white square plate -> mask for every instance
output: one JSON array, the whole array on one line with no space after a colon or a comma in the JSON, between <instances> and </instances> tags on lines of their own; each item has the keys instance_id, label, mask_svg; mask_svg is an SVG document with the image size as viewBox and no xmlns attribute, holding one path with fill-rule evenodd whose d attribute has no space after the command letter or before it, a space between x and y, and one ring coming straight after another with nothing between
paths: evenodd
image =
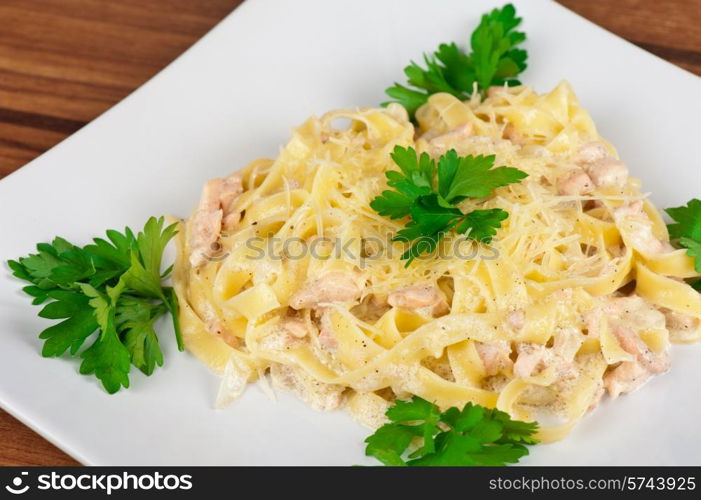
<instances>
[{"instance_id":1,"label":"white square plate","mask_svg":"<svg viewBox=\"0 0 701 500\"><path fill-rule=\"evenodd\" d=\"M140 227L149 215L190 213L204 180L239 168L258 156L272 156L287 139L289 129L310 115L336 108L380 103L386 86L402 78L402 66L445 41L465 42L482 13L503 3L490 1L367 0L327 1L249 0L170 66L114 108L40 158L0 182L0 261L28 254L35 244L59 234L82 245L108 228ZM38 332L47 326L4 266L0 283L0 401L3 407L85 464L373 464L363 457L363 438L369 433L342 412L319 414L284 393L272 403L256 385L225 411L212 409L219 380L189 354L178 354L168 325L161 336L166 364L149 379L132 370L132 388L110 397L93 378L78 375L75 360L41 359ZM529 67L522 80L545 92L564 79L569 80L606 138L613 142L660 207L678 205L701 193L698 154L701 108L701 80L623 41L550 1L515 1L528 35ZM526 464L701 464L701 399L697 398L701 379L701 345L674 347L672 373L656 378L641 390L597 409L563 442L534 448Z\"/></svg>"}]
</instances>

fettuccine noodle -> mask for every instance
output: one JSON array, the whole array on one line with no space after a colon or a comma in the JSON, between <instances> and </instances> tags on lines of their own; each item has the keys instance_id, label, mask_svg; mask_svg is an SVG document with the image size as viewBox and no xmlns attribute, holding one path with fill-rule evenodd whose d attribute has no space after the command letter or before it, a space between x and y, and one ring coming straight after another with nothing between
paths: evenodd
<instances>
[{"instance_id":1,"label":"fettuccine noodle","mask_svg":"<svg viewBox=\"0 0 701 500\"><path fill-rule=\"evenodd\" d=\"M580 106L569 85L564 82L548 94L538 95L530 87L492 88L487 98L462 102L447 94L435 94L417 111L415 127L401 106L334 111L300 125L276 160L260 159L228 178L209 181L195 214L182 225L175 274L185 345L196 356L224 377L217 404L226 404L241 394L247 383L270 376L275 385L288 388L316 409L330 410L346 406L356 418L370 426L382 425L384 412L394 399L418 395L444 408L472 402L506 411L514 418L540 421L542 441L560 440L607 392L611 398L630 391L669 368L669 342L692 342L701 338L701 296L683 280L699 276L685 251L672 249L664 222L612 148L598 134L589 114ZM389 240L406 222L379 216L368 204L386 188L385 171L396 168L389 155L395 146L411 146L436 158L452 148L459 154L496 155L496 164L519 168L529 175L522 182L497 189L491 198L463 201L460 209L501 208L510 213L491 245L478 244L456 235L445 237L436 253L416 260L408 268L400 257L406 244Z\"/></svg>"}]
</instances>

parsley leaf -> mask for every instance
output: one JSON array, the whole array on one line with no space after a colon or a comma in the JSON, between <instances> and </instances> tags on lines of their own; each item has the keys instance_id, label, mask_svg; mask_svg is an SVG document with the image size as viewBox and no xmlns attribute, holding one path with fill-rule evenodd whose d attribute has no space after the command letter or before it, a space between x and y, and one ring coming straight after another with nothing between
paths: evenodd
<instances>
[{"instance_id":1,"label":"parsley leaf","mask_svg":"<svg viewBox=\"0 0 701 500\"><path fill-rule=\"evenodd\" d=\"M365 452L367 456L372 456L376 458L385 465L392 466L402 466L406 465L405 461L402 459L402 455L409 446L415 437L420 437L419 430L413 426L409 426L392 424L386 424L381 427L372 435L365 440L367 444Z\"/></svg>"},{"instance_id":2,"label":"parsley leaf","mask_svg":"<svg viewBox=\"0 0 701 500\"><path fill-rule=\"evenodd\" d=\"M467 55L453 42L448 44L440 44L438 49L434 55L442 64L444 77L447 83L454 89L462 89L465 93L466 98L473 90L473 85L475 81L475 72L472 63L471 58Z\"/></svg>"},{"instance_id":3,"label":"parsley leaf","mask_svg":"<svg viewBox=\"0 0 701 500\"><path fill-rule=\"evenodd\" d=\"M415 201L418 196L415 197L402 192L386 190L370 202L370 207L381 215L396 219L404 217L411 213L411 209Z\"/></svg>"},{"instance_id":4,"label":"parsley leaf","mask_svg":"<svg viewBox=\"0 0 701 500\"><path fill-rule=\"evenodd\" d=\"M48 319L63 319L65 320L44 330L39 337L45 340L42 351L43 357L57 357L69 350L71 355L75 355L86 339L98 329L98 324L93 309L89 303L90 298L79 292L60 290L52 290L47 293L47 297L54 300L44 306L38 316Z\"/></svg>"},{"instance_id":5,"label":"parsley leaf","mask_svg":"<svg viewBox=\"0 0 701 500\"><path fill-rule=\"evenodd\" d=\"M682 247L687 248L687 255L694 258L694 267L697 272L701 273L701 242L694 240L690 238L680 238L679 243Z\"/></svg>"},{"instance_id":6,"label":"parsley leaf","mask_svg":"<svg viewBox=\"0 0 701 500\"><path fill-rule=\"evenodd\" d=\"M366 439L366 455L374 457L385 465L399 466L500 466L517 462L529 452L525 444L537 444L538 440L533 437L538 428L537 423L514 421L504 412L468 403L461 410L453 407L441 413L435 405L415 395L410 401L398 401L385 413L390 421ZM407 455L410 448L415 450Z\"/></svg>"},{"instance_id":7,"label":"parsley leaf","mask_svg":"<svg viewBox=\"0 0 701 500\"><path fill-rule=\"evenodd\" d=\"M152 374L156 366L163 366L163 356L154 327L155 321L167 312L171 314L179 350L184 350L178 319L178 303L174 290L161 284L173 267L161 274L162 256L166 245L176 233L175 225L165 227L164 219L151 217L137 236L129 227L123 232L107 230L107 239L95 238L93 243L81 248L61 238L55 238L52 243L37 244L37 253L7 263L14 276L31 284L22 290L34 299L33 304L42 304L48 301L39 314L43 318L64 320L40 332L40 338L45 340L41 355L48 357L60 356L66 352L82 357L80 373L95 375L110 394L129 386L130 365L134 365L147 375ZM82 347L92 337L92 343L79 353Z\"/></svg>"},{"instance_id":8,"label":"parsley leaf","mask_svg":"<svg viewBox=\"0 0 701 500\"><path fill-rule=\"evenodd\" d=\"M385 415L392 421L398 423L419 422L411 426L416 434L423 438L423 446L415 452L417 456L435 452L435 447L434 436L439 430L438 425L441 415L436 406L421 398L416 397L410 401L397 401L393 407L389 408Z\"/></svg>"},{"instance_id":9,"label":"parsley leaf","mask_svg":"<svg viewBox=\"0 0 701 500\"><path fill-rule=\"evenodd\" d=\"M370 206L381 215L396 219L410 214L413 205L419 197L430 194L432 190L433 179L435 172L435 163L426 152L417 159L416 152L411 148L396 147L390 156L400 168L401 172L393 171L385 172L388 180L388 186L395 188L395 191L384 191L382 195L371 201Z\"/></svg>"},{"instance_id":10,"label":"parsley leaf","mask_svg":"<svg viewBox=\"0 0 701 500\"><path fill-rule=\"evenodd\" d=\"M396 83L385 91L388 96L405 107L412 118L417 109L425 103L431 95L440 92L448 93L462 100L470 99L476 85L483 95L490 86L508 85L513 86L521 83L515 78L526 69L527 52L516 47L526 39L524 32L515 31L523 19L516 17L516 10L510 3L499 9L495 9L482 16L480 23L470 36L471 53L466 53L454 43L443 44L431 55L424 54L424 67L412 61L404 70L407 80L407 86Z\"/></svg>"},{"instance_id":11,"label":"parsley leaf","mask_svg":"<svg viewBox=\"0 0 701 500\"><path fill-rule=\"evenodd\" d=\"M91 256L96 265L97 271L90 281L92 285L98 287L104 283L122 275L128 270L131 264L131 252L137 248L137 241L131 229L126 228L124 234L114 230L109 230L105 232L109 240L98 238L93 239L94 244L88 245L84 248Z\"/></svg>"},{"instance_id":12,"label":"parsley leaf","mask_svg":"<svg viewBox=\"0 0 701 500\"><path fill-rule=\"evenodd\" d=\"M536 422L525 422L512 420L508 414L496 409L485 410L490 413L490 417L501 423L503 427L503 435L499 442L506 443L510 442L528 444L537 444L539 441L532 436L538 431L538 426Z\"/></svg>"},{"instance_id":13,"label":"parsley leaf","mask_svg":"<svg viewBox=\"0 0 701 500\"><path fill-rule=\"evenodd\" d=\"M408 242L421 237L444 232L454 226L456 221L462 214L457 208L442 206L439 196L435 194L422 196L417 198L411 208L411 221L407 224L405 228L398 231L397 236L395 240Z\"/></svg>"},{"instance_id":14,"label":"parsley leaf","mask_svg":"<svg viewBox=\"0 0 701 500\"><path fill-rule=\"evenodd\" d=\"M411 208L411 219L403 229L399 230L393 240L407 242L415 240L409 249L402 254L401 259L407 259L407 266L416 258L425 253L429 254L435 251L439 242L450 229L456 225L462 214L457 208L444 206L437 194L431 194L417 198Z\"/></svg>"},{"instance_id":15,"label":"parsley leaf","mask_svg":"<svg viewBox=\"0 0 701 500\"><path fill-rule=\"evenodd\" d=\"M684 206L665 209L667 213L675 222L667 226L669 231L670 237L681 247L687 248L687 255L695 258L695 270L701 273L701 200L697 199L692 199Z\"/></svg>"},{"instance_id":16,"label":"parsley leaf","mask_svg":"<svg viewBox=\"0 0 701 500\"><path fill-rule=\"evenodd\" d=\"M162 276L160 271L163 251L168 242L176 235L175 225L164 228L164 219L151 218L146 224L143 231L137 235L137 249L131 251L131 266L122 278L127 286L141 295L165 301L165 295L161 285Z\"/></svg>"},{"instance_id":17,"label":"parsley leaf","mask_svg":"<svg viewBox=\"0 0 701 500\"><path fill-rule=\"evenodd\" d=\"M508 4L501 9L494 9L488 14L483 15L480 24L471 36L472 59L474 64L475 78L481 90L485 91L492 85L518 85L521 83L514 78L526 68L527 54L524 50L513 48L527 39L525 33L513 30L522 22L521 18L516 17L516 11L512 4Z\"/></svg>"},{"instance_id":18,"label":"parsley leaf","mask_svg":"<svg viewBox=\"0 0 701 500\"><path fill-rule=\"evenodd\" d=\"M102 383L108 393L115 393L122 387L129 388L129 382L128 376L130 365L130 357L128 351L121 341L117 332L115 322L115 303L117 295L107 288L108 296L104 295L89 284L83 284L81 288L86 297L90 298L89 302L94 310L100 330L97 340L87 349L81 353L82 362L80 368L80 374L94 374Z\"/></svg>"},{"instance_id":19,"label":"parsley leaf","mask_svg":"<svg viewBox=\"0 0 701 500\"><path fill-rule=\"evenodd\" d=\"M669 224L668 228L671 238L676 239L686 237L697 241L701 241L701 200L697 199L692 199L684 206L676 207L665 209L665 212L677 223Z\"/></svg>"},{"instance_id":20,"label":"parsley leaf","mask_svg":"<svg viewBox=\"0 0 701 500\"><path fill-rule=\"evenodd\" d=\"M409 264L423 254L432 254L446 233L454 229L460 234L465 234L468 238L489 243L503 221L508 217L508 213L501 209L474 210L465 214L456 205L467 198L488 197L495 188L522 181L528 175L515 168L503 166L493 168L496 156L471 156L459 157L454 149L439 158L437 164L426 152L417 157L415 149L396 146L390 157L400 169L386 172L388 186L395 189L384 191L370 202L370 206L381 215L395 219L410 216L406 225L392 240L413 243L401 256Z\"/></svg>"},{"instance_id":21,"label":"parsley leaf","mask_svg":"<svg viewBox=\"0 0 701 500\"><path fill-rule=\"evenodd\" d=\"M496 230L501 227L501 222L508 218L508 214L505 210L498 208L490 209L474 210L465 215L462 221L455 230L461 234L466 234L472 239L486 243L490 243L492 239L496 234Z\"/></svg>"},{"instance_id":22,"label":"parsley leaf","mask_svg":"<svg viewBox=\"0 0 701 500\"><path fill-rule=\"evenodd\" d=\"M522 171L515 168L503 166L493 168L495 160L495 155L483 156L484 155L459 157L454 150L450 150L440 158L438 165L439 185L439 193L448 203L455 204L468 197L485 197L490 195L493 190L499 187L518 182L528 176Z\"/></svg>"},{"instance_id":23,"label":"parsley leaf","mask_svg":"<svg viewBox=\"0 0 701 500\"><path fill-rule=\"evenodd\" d=\"M154 323L160 316L168 311L167 307L163 304L154 304L149 300L127 295L123 295L117 306L115 320L117 330L122 334L125 346L130 354L132 364L147 375L151 375L156 366L162 366L164 362L162 353L154 327Z\"/></svg>"},{"instance_id":24,"label":"parsley leaf","mask_svg":"<svg viewBox=\"0 0 701 500\"><path fill-rule=\"evenodd\" d=\"M24 291L33 297L35 305L45 302L49 297L49 292L53 290L65 290L73 288L72 283L85 278L95 272L94 265L84 251L58 236L52 243L41 243L37 245L38 253L27 256L16 261L9 261L8 264L15 276L22 280L30 282L33 286L25 288Z\"/></svg>"},{"instance_id":25,"label":"parsley leaf","mask_svg":"<svg viewBox=\"0 0 701 500\"><path fill-rule=\"evenodd\" d=\"M408 112L409 116L413 118L417 109L426 103L430 94L408 88L396 82L393 86L386 89L385 93L394 100L383 102L382 105L385 106L392 102L396 102L402 105ZM405 68L405 74L408 75L407 70L409 68Z\"/></svg>"}]
</instances>

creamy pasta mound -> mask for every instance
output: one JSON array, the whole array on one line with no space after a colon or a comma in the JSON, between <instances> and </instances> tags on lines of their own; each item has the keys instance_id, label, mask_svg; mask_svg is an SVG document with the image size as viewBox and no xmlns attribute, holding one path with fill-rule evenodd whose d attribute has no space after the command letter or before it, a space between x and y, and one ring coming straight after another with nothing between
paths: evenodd
<instances>
[{"instance_id":1,"label":"creamy pasta mound","mask_svg":"<svg viewBox=\"0 0 701 500\"><path fill-rule=\"evenodd\" d=\"M216 405L227 405L255 379L290 390L318 411L346 407L359 422L377 428L391 402L417 394L444 409L470 402L506 411L515 419L540 422L540 440L559 440L605 396L612 398L629 393L670 368L670 342L694 342L701 337L701 296L684 281L697 275L690 257L670 245L665 223L610 144L603 140L566 82L540 96L531 87L491 88L486 98L463 102L448 94L435 94L417 112L415 126L401 105L335 111L310 119L298 128L276 159L260 159L228 177L208 181L194 214L182 223L175 274L185 346L223 378ZM448 234L436 251L409 264L400 258L407 244L390 240L407 222L379 216L368 203L387 188L385 172L397 168L389 156L396 144L438 157L453 148L459 155L496 155L495 165L513 166L529 174L524 181L497 189L490 198L463 200L460 209L501 208L510 213L490 245Z\"/></svg>"}]
</instances>

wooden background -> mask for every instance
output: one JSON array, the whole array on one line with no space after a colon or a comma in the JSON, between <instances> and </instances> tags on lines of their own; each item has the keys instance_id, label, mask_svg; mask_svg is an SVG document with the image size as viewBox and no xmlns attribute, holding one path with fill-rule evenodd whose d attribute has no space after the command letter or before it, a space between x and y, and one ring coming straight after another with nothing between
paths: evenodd
<instances>
[{"instance_id":1,"label":"wooden background","mask_svg":"<svg viewBox=\"0 0 701 500\"><path fill-rule=\"evenodd\" d=\"M137 88L198 39L239 4L237 0L0 0L0 178L19 168L83 126ZM562 4L626 39L696 74L701 75L701 0L559 0ZM75 461L0 409L0 465L76 465Z\"/></svg>"}]
</instances>

